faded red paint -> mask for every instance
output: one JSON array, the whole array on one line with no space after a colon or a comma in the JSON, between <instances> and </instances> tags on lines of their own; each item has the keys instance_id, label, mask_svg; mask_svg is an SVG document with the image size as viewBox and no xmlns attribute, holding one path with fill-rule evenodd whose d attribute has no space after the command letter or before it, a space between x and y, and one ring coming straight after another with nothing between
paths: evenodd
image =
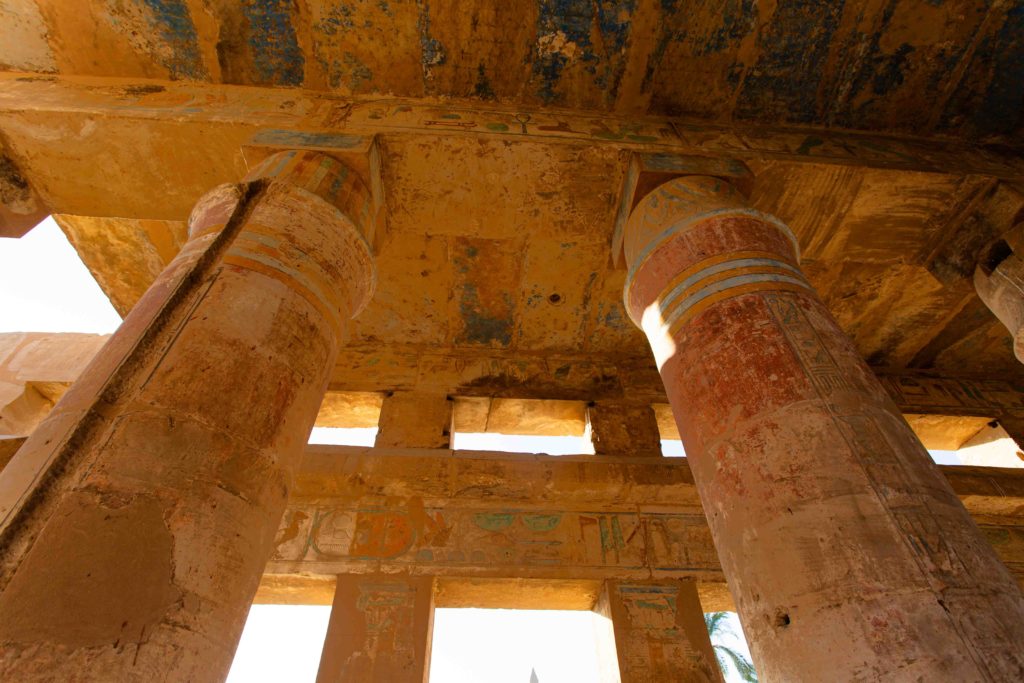
<instances>
[{"instance_id":1,"label":"faded red paint","mask_svg":"<svg viewBox=\"0 0 1024 683\"><path fill-rule=\"evenodd\" d=\"M369 193L356 176L339 163L318 153L275 154L241 186L221 186L200 200L191 218L191 239L22 449L38 471L4 468L0 501L24 490L19 505L0 508L0 680L218 680L227 674L244 621L274 540L291 484L351 314L365 305L373 286L373 262L363 236ZM22 475L43 480L47 486L23 485ZM273 249L250 248L266 241Z\"/></svg>"},{"instance_id":2,"label":"faded red paint","mask_svg":"<svg viewBox=\"0 0 1024 683\"><path fill-rule=\"evenodd\" d=\"M882 387L797 268L798 254L786 227L748 208L736 190L714 178L689 177L669 181L644 198L629 219L625 247L632 268L625 298L631 316L643 326L655 352L726 577L737 603L760 673L765 680L1020 680L1024 675L1024 602L1015 581L1000 563Z\"/></svg>"}]
</instances>

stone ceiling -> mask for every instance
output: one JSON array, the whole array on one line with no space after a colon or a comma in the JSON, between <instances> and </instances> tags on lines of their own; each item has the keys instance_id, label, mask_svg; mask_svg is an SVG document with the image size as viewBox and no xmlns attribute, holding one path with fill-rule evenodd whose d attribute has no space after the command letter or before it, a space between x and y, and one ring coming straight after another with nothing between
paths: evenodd
<instances>
[{"instance_id":1,"label":"stone ceiling","mask_svg":"<svg viewBox=\"0 0 1024 683\"><path fill-rule=\"evenodd\" d=\"M1021 139L1024 86L1024 4L983 0L873 0L756 2L752 0L541 0L475 3L452 0L246 0L80 0L6 0L0 7L0 66L11 71L198 81L227 84L298 87L347 95L466 98L524 106L554 106L610 112L691 117L704 120L836 126L850 129Z\"/></svg>"},{"instance_id":2,"label":"stone ceiling","mask_svg":"<svg viewBox=\"0 0 1024 683\"><path fill-rule=\"evenodd\" d=\"M896 0L768 3L629 0L460 3L442 0L352 2L176 0L101 1L5 0L0 5L0 70L0 116L0 159L9 159L60 223L119 310L127 311L180 246L189 209L206 190L244 176L252 141L267 132L297 140L377 134L388 226L379 246L380 285L367 311L354 323L353 346L448 350L461 354L501 352L512 358L564 353L601 360L650 359L643 338L626 319L621 302L623 276L610 251L622 181L632 150L646 146L724 144L753 171L752 203L790 223L799 237L808 274L863 355L876 366L938 369L944 372L1024 377L1006 332L978 300L960 262L979 247L965 228L979 203L995 202L993 225L1009 227L1015 209L1003 207L997 178L935 145L986 142L1017 163L1024 92L1024 5L973 0ZM913 133L918 157L947 159L921 165L871 138L836 145L814 134L757 133L768 124L799 130L853 129L888 134ZM854 157L866 148L889 157L886 163L862 163ZM807 156L852 154L848 161Z\"/></svg>"}]
</instances>

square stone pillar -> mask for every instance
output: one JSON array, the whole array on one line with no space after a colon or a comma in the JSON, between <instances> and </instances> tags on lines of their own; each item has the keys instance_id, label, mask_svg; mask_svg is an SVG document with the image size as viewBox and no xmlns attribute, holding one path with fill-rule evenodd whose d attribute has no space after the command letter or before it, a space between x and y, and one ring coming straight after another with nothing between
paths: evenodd
<instances>
[{"instance_id":1,"label":"square stone pillar","mask_svg":"<svg viewBox=\"0 0 1024 683\"><path fill-rule=\"evenodd\" d=\"M640 404L623 401L598 401L588 406L588 419L590 423L595 453L599 455L619 455L636 456L641 455L662 456L659 428L655 413L650 405L645 403Z\"/></svg>"},{"instance_id":2,"label":"square stone pillar","mask_svg":"<svg viewBox=\"0 0 1024 683\"><path fill-rule=\"evenodd\" d=\"M433 577L419 576L373 574L363 575L339 575L316 683L427 683L433 623Z\"/></svg>"},{"instance_id":3,"label":"square stone pillar","mask_svg":"<svg viewBox=\"0 0 1024 683\"><path fill-rule=\"evenodd\" d=\"M602 656L602 683L648 683L659 681L694 683L722 682L721 676L706 627L700 602L694 582L683 580L663 582L624 582L606 581L593 611L606 619L598 634L598 646Z\"/></svg>"},{"instance_id":4,"label":"square stone pillar","mask_svg":"<svg viewBox=\"0 0 1024 683\"><path fill-rule=\"evenodd\" d=\"M379 429L375 443L375 447L398 448L449 448L453 401L448 400L446 394L436 393L403 391L391 393L384 398L379 421Z\"/></svg>"}]
</instances>

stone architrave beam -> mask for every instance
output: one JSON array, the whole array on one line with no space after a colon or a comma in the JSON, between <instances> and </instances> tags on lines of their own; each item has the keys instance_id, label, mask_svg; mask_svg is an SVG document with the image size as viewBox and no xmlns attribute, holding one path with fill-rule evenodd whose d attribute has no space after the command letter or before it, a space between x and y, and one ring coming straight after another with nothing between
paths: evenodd
<instances>
[{"instance_id":1,"label":"stone architrave beam","mask_svg":"<svg viewBox=\"0 0 1024 683\"><path fill-rule=\"evenodd\" d=\"M488 578L583 579L689 579L721 583L724 579L687 460L677 458L560 456L417 449L374 449L338 446L309 446L275 542L275 552L266 568L264 585L289 601L301 600L307 577L382 571L429 575ZM1020 581L1024 581L1024 470L943 466L943 473L1000 557Z\"/></svg>"},{"instance_id":2,"label":"stone architrave beam","mask_svg":"<svg viewBox=\"0 0 1024 683\"><path fill-rule=\"evenodd\" d=\"M627 395L632 404L668 402L652 359L610 357L605 361L592 355L550 354L543 356L511 352L451 350L428 351L412 348L383 349L369 345L353 345L339 358L332 373L331 391L348 392L416 391L449 395L586 401L621 400ZM944 376L933 372L904 369L873 368L883 386L903 413L998 418L1006 416L1024 417L1024 388L1009 378ZM0 380L23 384L37 382L71 384L108 337L67 333L0 333ZM387 368L378 378L368 379L362 371L371 360Z\"/></svg>"},{"instance_id":3,"label":"stone architrave beam","mask_svg":"<svg viewBox=\"0 0 1024 683\"><path fill-rule=\"evenodd\" d=\"M442 136L472 136L553 144L608 146L648 153L737 160L764 160L983 175L1006 180L1024 179L1024 163L1000 148L945 140L907 138L821 129L710 124L676 118L604 116L596 119L592 112L513 108L467 102L436 102L408 99L359 100L328 94L188 82L158 82L135 79L65 77L11 72L0 74L0 130L17 142L31 136L32 119L60 120L69 126L88 127L90 134L102 136L106 121L131 119L139 130L169 124L176 127L230 125L239 149L277 148L306 149L339 153L356 137L395 134ZM47 198L53 212L71 214L55 187ZM113 211L103 214L98 203L95 215L117 215L123 218L174 218L167 215L130 215ZM60 141L66 155L84 153L74 149L74 138L64 136ZM135 206L142 214L153 210L143 205ZM30 167L26 171L29 181L35 181Z\"/></svg>"}]
</instances>

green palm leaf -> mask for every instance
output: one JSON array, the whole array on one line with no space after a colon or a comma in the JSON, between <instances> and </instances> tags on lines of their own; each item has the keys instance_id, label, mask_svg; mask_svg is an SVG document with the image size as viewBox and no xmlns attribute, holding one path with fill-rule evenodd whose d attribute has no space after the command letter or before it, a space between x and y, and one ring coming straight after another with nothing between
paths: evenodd
<instances>
[{"instance_id":1,"label":"green palm leaf","mask_svg":"<svg viewBox=\"0 0 1024 683\"><path fill-rule=\"evenodd\" d=\"M713 648L720 668L724 674L730 667L735 669L744 683L757 683L758 679L752 663L742 654L726 646L713 641L719 640L724 636L735 636L728 619L729 612L714 612L704 614L706 627L713 642Z\"/></svg>"}]
</instances>

